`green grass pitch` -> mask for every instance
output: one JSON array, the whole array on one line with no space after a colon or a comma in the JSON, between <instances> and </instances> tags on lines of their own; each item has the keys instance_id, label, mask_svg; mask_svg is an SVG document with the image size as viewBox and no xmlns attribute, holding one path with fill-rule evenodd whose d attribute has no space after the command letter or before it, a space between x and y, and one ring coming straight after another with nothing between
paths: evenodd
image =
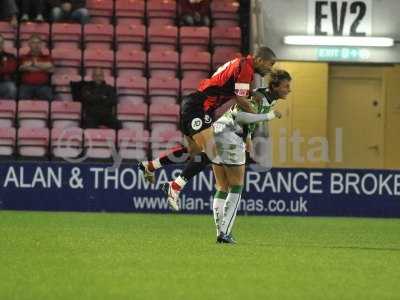
<instances>
[{"instance_id":1,"label":"green grass pitch","mask_svg":"<svg viewBox=\"0 0 400 300\"><path fill-rule=\"evenodd\" d=\"M400 220L389 219L331 218L262 217L238 217L234 233L239 243L235 246L215 244L212 216L136 214L11 212L1 211L0 216L0 299L234 299L400 299Z\"/></svg>"}]
</instances>

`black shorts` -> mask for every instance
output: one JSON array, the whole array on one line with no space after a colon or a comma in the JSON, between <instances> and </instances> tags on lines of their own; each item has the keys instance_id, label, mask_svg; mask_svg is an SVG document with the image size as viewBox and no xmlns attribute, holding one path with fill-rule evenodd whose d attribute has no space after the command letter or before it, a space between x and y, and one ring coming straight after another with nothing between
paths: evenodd
<instances>
[{"instance_id":1,"label":"black shorts","mask_svg":"<svg viewBox=\"0 0 400 300\"><path fill-rule=\"evenodd\" d=\"M190 137L198 133L207 128L211 127L213 122L213 114L205 112L203 108L203 104L206 97L205 95L199 92L195 92L184 97L181 104L180 121L180 128L183 134Z\"/></svg>"}]
</instances>

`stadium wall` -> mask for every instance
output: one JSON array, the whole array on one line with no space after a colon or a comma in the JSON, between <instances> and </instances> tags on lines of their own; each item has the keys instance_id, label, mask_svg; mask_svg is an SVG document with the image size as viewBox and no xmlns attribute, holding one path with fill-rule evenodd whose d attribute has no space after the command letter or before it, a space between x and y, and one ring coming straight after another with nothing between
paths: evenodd
<instances>
[{"instance_id":1,"label":"stadium wall","mask_svg":"<svg viewBox=\"0 0 400 300\"><path fill-rule=\"evenodd\" d=\"M168 167L157 173L157 183L150 185L145 182L136 167L125 164L114 170L105 164L77 164L46 162L40 164L27 162L5 162L0 164L0 208L7 210L28 210L61 211L150 212L169 213L166 200L159 188L161 184L181 173L181 167ZM250 166L246 175L245 191L238 213L253 215L323 216L393 217L400 217L400 175L399 171L379 170L310 169L277 168L265 173L257 172ZM181 195L181 202L184 213L203 214L211 213L214 185L212 171L208 169L191 180Z\"/></svg>"}]
</instances>

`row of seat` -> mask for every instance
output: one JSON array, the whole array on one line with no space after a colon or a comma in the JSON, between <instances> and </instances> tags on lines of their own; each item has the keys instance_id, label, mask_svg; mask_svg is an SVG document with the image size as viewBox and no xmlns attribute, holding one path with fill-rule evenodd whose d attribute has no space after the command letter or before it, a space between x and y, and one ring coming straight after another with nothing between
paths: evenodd
<instances>
[{"instance_id":1,"label":"row of seat","mask_svg":"<svg viewBox=\"0 0 400 300\"><path fill-rule=\"evenodd\" d=\"M182 134L176 130L165 129L153 130L151 137L148 131L133 128L116 130L110 129L84 129L77 127L63 128L54 128L50 130L47 128L32 128L22 127L18 129L12 128L0 128L0 156L15 156L35 158L47 158L49 155L56 158L73 159L83 158L102 159L110 159L116 152L124 159L130 159L141 160L146 159L149 149L153 156L156 157L166 150L175 145L182 142Z\"/></svg>"},{"instance_id":2,"label":"row of seat","mask_svg":"<svg viewBox=\"0 0 400 300\"><path fill-rule=\"evenodd\" d=\"M17 121L19 127L36 128L47 128L49 120L52 128L59 128L80 127L82 116L82 106L80 102L60 101L54 101L49 105L48 101L28 100L21 100L17 103L12 100L0 100L0 128L14 127L15 121ZM143 103L122 102L117 105L117 118L121 121L124 128L129 128L144 129L144 125L148 119L152 125L152 129L157 128L160 123L166 128L176 129L176 125L179 119L179 106L175 103L154 103L149 106Z\"/></svg>"},{"instance_id":3,"label":"row of seat","mask_svg":"<svg viewBox=\"0 0 400 300\"><path fill-rule=\"evenodd\" d=\"M174 0L118 0L114 1L110 0L87 0L87 6L90 11L92 22L103 23L107 23L111 22L114 16L118 23L126 22L131 24L134 23L141 23L146 22L150 24L158 23L159 24L173 24L177 16L181 15L179 8L178 2ZM215 24L224 25L237 25L239 19L238 16L239 2L235 0L212 0L210 7L210 13Z\"/></svg>"},{"instance_id":4,"label":"row of seat","mask_svg":"<svg viewBox=\"0 0 400 300\"><path fill-rule=\"evenodd\" d=\"M187 50L208 51L210 46L210 40L212 47L228 47L238 49L241 45L241 29L237 26L215 26L211 30L207 27L193 27L185 26L180 28L170 25L154 25L147 27L143 25L125 24L121 24L114 27L108 24L86 24L81 31L81 25L69 23L56 23L51 26L47 23L25 23L20 26L19 34L8 22L0 22L0 32L5 39L7 48L13 48L16 44L23 48L27 46L27 43L32 34L38 34L47 45L51 45L51 48L61 48L76 49L81 48L110 49L114 48L121 49L157 49L174 50L178 49Z\"/></svg>"}]
</instances>

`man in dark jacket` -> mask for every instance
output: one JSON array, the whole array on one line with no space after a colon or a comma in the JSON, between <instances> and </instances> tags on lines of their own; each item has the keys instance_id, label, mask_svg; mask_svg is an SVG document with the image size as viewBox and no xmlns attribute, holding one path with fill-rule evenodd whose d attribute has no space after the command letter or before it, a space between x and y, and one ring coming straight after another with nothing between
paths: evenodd
<instances>
[{"instance_id":1,"label":"man in dark jacket","mask_svg":"<svg viewBox=\"0 0 400 300\"><path fill-rule=\"evenodd\" d=\"M117 98L113 87L105 83L103 69L97 68L93 70L92 79L94 80L84 84L81 90L81 97L83 101L84 113L84 123L86 128L98 128L103 126L114 129L119 129L122 127L120 121L116 119L115 112Z\"/></svg>"},{"instance_id":2,"label":"man in dark jacket","mask_svg":"<svg viewBox=\"0 0 400 300\"><path fill-rule=\"evenodd\" d=\"M15 79L15 75L17 68L17 62L16 57L12 54L4 52L4 39L2 35L0 35L0 99L16 99L16 85L14 79Z\"/></svg>"},{"instance_id":3,"label":"man in dark jacket","mask_svg":"<svg viewBox=\"0 0 400 300\"><path fill-rule=\"evenodd\" d=\"M84 24L88 23L89 19L89 14L88 9L84 6L86 6L86 0L49 0L51 8L51 16L53 22L66 21L75 21Z\"/></svg>"}]
</instances>

